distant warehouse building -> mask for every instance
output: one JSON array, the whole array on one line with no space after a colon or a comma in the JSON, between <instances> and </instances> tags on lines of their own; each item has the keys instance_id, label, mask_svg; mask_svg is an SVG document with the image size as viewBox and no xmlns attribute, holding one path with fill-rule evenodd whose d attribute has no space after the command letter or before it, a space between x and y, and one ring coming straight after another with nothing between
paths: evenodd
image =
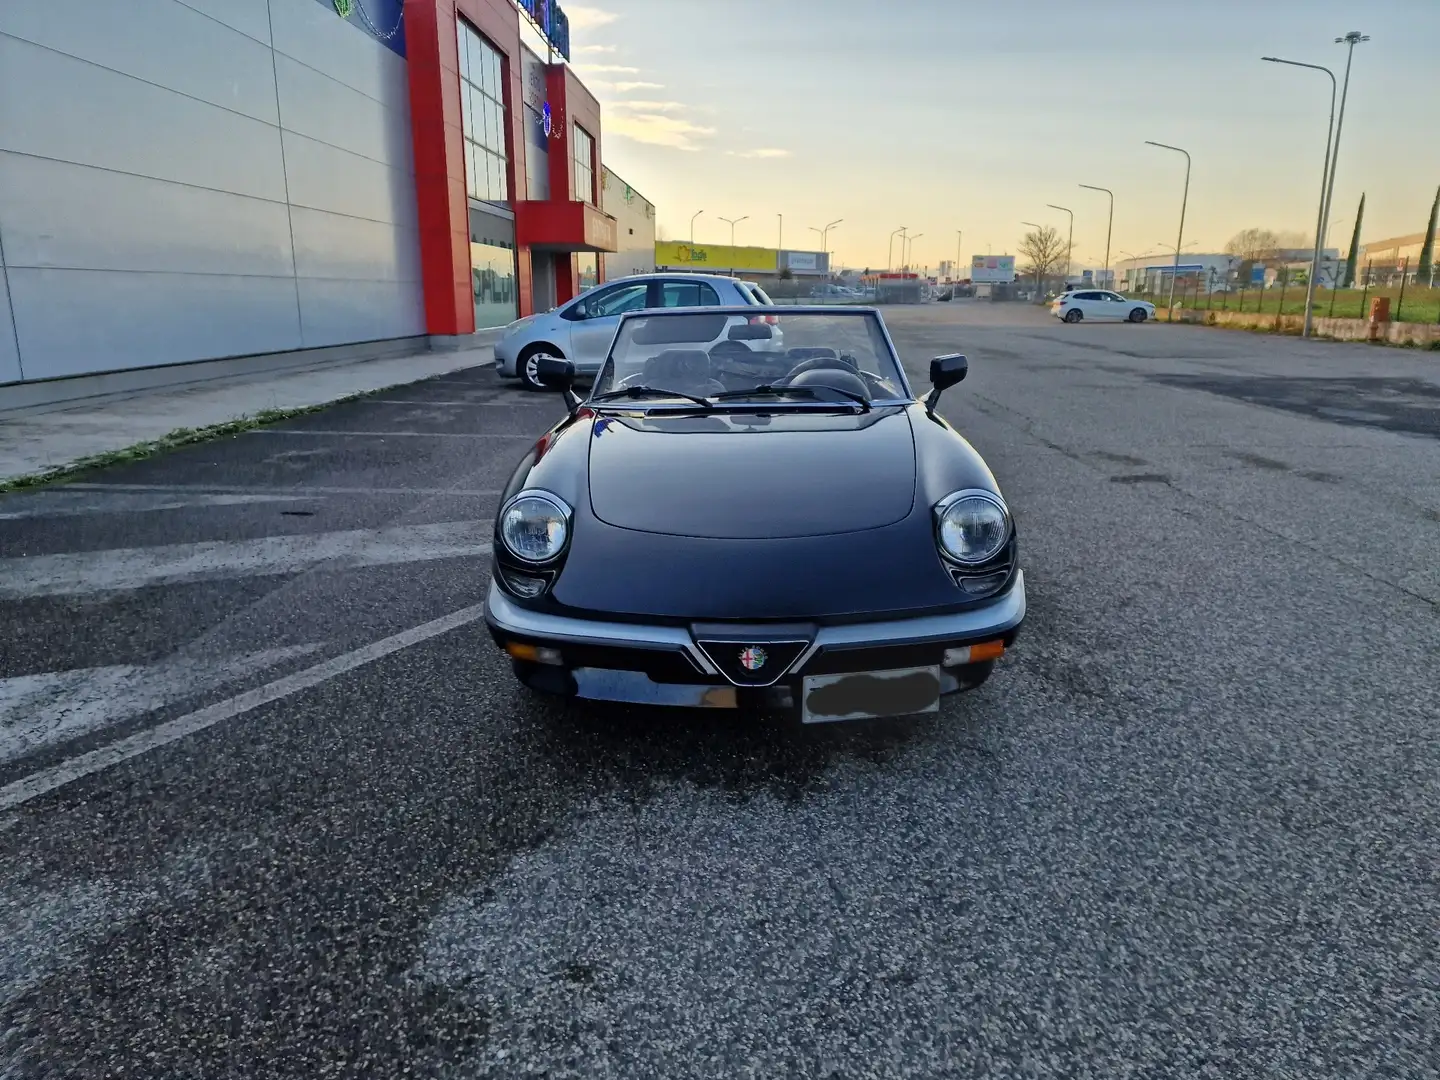
<instances>
[{"instance_id":1,"label":"distant warehouse building","mask_svg":"<svg viewBox=\"0 0 1440 1080\"><path fill-rule=\"evenodd\" d=\"M599 255L618 252L617 220L602 209L600 106L569 66L569 21L555 0L119 0L0 0L0 386L79 375L371 343L454 339L563 302L601 274Z\"/></svg>"},{"instance_id":2,"label":"distant warehouse building","mask_svg":"<svg viewBox=\"0 0 1440 1080\"><path fill-rule=\"evenodd\" d=\"M659 270L715 273L738 276L758 283L775 298L791 298L808 295L810 290L827 282L830 275L829 253L822 252L678 242L657 242L654 247L654 266Z\"/></svg>"}]
</instances>

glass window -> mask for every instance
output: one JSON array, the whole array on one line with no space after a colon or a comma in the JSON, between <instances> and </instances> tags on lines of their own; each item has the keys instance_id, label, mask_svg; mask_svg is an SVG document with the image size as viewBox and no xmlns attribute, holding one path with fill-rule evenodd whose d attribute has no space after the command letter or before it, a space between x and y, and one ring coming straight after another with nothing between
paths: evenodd
<instances>
[{"instance_id":1,"label":"glass window","mask_svg":"<svg viewBox=\"0 0 1440 1080\"><path fill-rule=\"evenodd\" d=\"M597 293L584 303L584 318L596 318L617 315L627 311L638 310L645 306L648 285L643 282L618 286Z\"/></svg>"},{"instance_id":2,"label":"glass window","mask_svg":"<svg viewBox=\"0 0 1440 1080\"><path fill-rule=\"evenodd\" d=\"M466 142L467 192L476 199L502 201L506 199L505 164L507 157L505 116L502 85L503 61L501 54L466 23L459 21L457 44L460 50L462 126Z\"/></svg>"},{"instance_id":3,"label":"glass window","mask_svg":"<svg viewBox=\"0 0 1440 1080\"><path fill-rule=\"evenodd\" d=\"M594 139L582 128L577 123L573 128L574 137L572 141L573 175L573 198L593 204L595 200L594 187Z\"/></svg>"},{"instance_id":4,"label":"glass window","mask_svg":"<svg viewBox=\"0 0 1440 1080\"><path fill-rule=\"evenodd\" d=\"M518 314L514 250L496 245L471 242L470 247L474 304L477 330L503 326L515 320Z\"/></svg>"},{"instance_id":5,"label":"glass window","mask_svg":"<svg viewBox=\"0 0 1440 1080\"><path fill-rule=\"evenodd\" d=\"M660 306L665 307L719 306L720 302L718 295L711 286L702 282L666 282L662 285Z\"/></svg>"},{"instance_id":6,"label":"glass window","mask_svg":"<svg viewBox=\"0 0 1440 1080\"><path fill-rule=\"evenodd\" d=\"M469 35L468 29L463 21L457 19L457 55L459 72L463 80L471 78L469 62L467 42Z\"/></svg>"},{"instance_id":7,"label":"glass window","mask_svg":"<svg viewBox=\"0 0 1440 1080\"><path fill-rule=\"evenodd\" d=\"M598 281L598 258L596 253L590 252L586 253L579 253L576 258L578 277L578 290L582 292L594 287Z\"/></svg>"}]
</instances>

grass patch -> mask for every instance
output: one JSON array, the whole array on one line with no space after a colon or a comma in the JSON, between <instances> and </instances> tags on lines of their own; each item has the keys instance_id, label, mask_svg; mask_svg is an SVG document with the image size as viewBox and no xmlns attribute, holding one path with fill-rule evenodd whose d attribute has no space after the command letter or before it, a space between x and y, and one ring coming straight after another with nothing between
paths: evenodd
<instances>
[{"instance_id":1,"label":"grass patch","mask_svg":"<svg viewBox=\"0 0 1440 1080\"><path fill-rule=\"evenodd\" d=\"M0 480L0 494L35 488L77 479L81 475L100 468L141 460L182 447L238 434L284 420L320 411L342 403L358 400L382 392L383 388L350 395L321 404L283 409L270 409L217 424L196 428L178 428L156 439L142 442L114 451L87 456L72 462L36 473Z\"/></svg>"},{"instance_id":2,"label":"grass patch","mask_svg":"<svg viewBox=\"0 0 1440 1080\"><path fill-rule=\"evenodd\" d=\"M1369 318L1369 301L1382 296L1390 298L1391 320L1398 322L1440 323L1440 289L1407 284L1402 307L1399 286L1373 287L1367 292L1361 289L1317 290L1313 312L1317 318ZM1271 314L1304 315L1305 287L1292 284L1283 291L1283 307L1281 289L1250 289L1223 294L1177 297L1176 310L1224 311ZM1160 311L1166 310L1164 296L1154 297Z\"/></svg>"}]
</instances>

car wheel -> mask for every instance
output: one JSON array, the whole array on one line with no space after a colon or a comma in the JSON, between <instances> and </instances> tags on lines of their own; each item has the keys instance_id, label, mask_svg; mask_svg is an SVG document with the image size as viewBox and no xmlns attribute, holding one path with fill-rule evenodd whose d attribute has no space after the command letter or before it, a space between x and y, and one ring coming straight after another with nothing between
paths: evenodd
<instances>
[{"instance_id":1,"label":"car wheel","mask_svg":"<svg viewBox=\"0 0 1440 1080\"><path fill-rule=\"evenodd\" d=\"M517 358L517 373L523 386L528 390L539 392L549 389L538 380L538 361L543 358L565 359L560 350L546 343L540 343L527 347Z\"/></svg>"},{"instance_id":2,"label":"car wheel","mask_svg":"<svg viewBox=\"0 0 1440 1080\"><path fill-rule=\"evenodd\" d=\"M1083 317L1082 313L1076 309L1071 309L1064 314L1064 321L1068 323L1077 323L1081 321Z\"/></svg>"},{"instance_id":3,"label":"car wheel","mask_svg":"<svg viewBox=\"0 0 1440 1080\"><path fill-rule=\"evenodd\" d=\"M1137 307L1129 313L1128 320L1133 323L1141 323L1147 320L1147 312L1142 308Z\"/></svg>"}]
</instances>

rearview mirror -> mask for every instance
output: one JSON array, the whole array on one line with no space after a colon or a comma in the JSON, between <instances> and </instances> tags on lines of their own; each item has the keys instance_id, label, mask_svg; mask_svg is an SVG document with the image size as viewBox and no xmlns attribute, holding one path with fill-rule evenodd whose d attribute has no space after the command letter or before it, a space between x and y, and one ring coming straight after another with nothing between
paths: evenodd
<instances>
[{"instance_id":1,"label":"rearview mirror","mask_svg":"<svg viewBox=\"0 0 1440 1080\"><path fill-rule=\"evenodd\" d=\"M968 373L968 361L965 355L957 353L939 356L932 359L930 367L930 378L933 389L926 399L926 412L933 413L940 396L944 390L962 381Z\"/></svg>"},{"instance_id":2,"label":"rearview mirror","mask_svg":"<svg viewBox=\"0 0 1440 1080\"><path fill-rule=\"evenodd\" d=\"M727 335L728 339L734 341L757 340L769 340L774 336L770 325L745 323L731 327Z\"/></svg>"}]
</instances>

